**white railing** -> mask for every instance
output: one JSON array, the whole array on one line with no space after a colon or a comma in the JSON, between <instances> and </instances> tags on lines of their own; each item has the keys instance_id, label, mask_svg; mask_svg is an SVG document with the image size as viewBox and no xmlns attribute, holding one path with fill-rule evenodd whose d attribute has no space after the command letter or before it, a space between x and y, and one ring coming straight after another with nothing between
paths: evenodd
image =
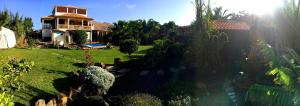
<instances>
[{"instance_id":1,"label":"white railing","mask_svg":"<svg viewBox=\"0 0 300 106\"><path fill-rule=\"evenodd\" d=\"M68 29L68 25L64 24L60 24L58 25L59 29L63 29L76 30L91 30L92 27L90 26L74 25L69 25L69 27Z\"/></svg>"}]
</instances>

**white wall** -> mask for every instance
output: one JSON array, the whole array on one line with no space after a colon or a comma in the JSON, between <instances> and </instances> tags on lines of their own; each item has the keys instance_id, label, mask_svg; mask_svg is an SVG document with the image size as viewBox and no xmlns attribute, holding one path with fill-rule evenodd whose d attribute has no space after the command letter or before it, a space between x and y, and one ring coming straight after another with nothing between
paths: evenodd
<instances>
[{"instance_id":1,"label":"white wall","mask_svg":"<svg viewBox=\"0 0 300 106\"><path fill-rule=\"evenodd\" d=\"M42 32L42 38L47 37L51 37L52 34L52 30L50 29L43 29Z\"/></svg>"},{"instance_id":2,"label":"white wall","mask_svg":"<svg viewBox=\"0 0 300 106\"><path fill-rule=\"evenodd\" d=\"M89 40L91 37L91 32L86 32L88 36L87 39Z\"/></svg>"}]
</instances>

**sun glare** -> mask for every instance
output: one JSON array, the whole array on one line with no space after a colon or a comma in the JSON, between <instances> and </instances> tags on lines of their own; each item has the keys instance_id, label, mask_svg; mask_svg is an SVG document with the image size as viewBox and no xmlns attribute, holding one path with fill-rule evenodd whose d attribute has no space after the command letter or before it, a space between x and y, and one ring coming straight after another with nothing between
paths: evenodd
<instances>
[{"instance_id":1,"label":"sun glare","mask_svg":"<svg viewBox=\"0 0 300 106\"><path fill-rule=\"evenodd\" d=\"M247 10L252 13L258 15L272 14L276 8L279 8L283 3L283 1L281 0L249 0L248 3Z\"/></svg>"},{"instance_id":2,"label":"sun glare","mask_svg":"<svg viewBox=\"0 0 300 106\"><path fill-rule=\"evenodd\" d=\"M235 12L244 11L248 13L259 15L268 15L273 13L275 9L281 7L283 5L283 1L285 0L213 0L215 4L219 5L217 6L222 6L227 9Z\"/></svg>"}]
</instances>

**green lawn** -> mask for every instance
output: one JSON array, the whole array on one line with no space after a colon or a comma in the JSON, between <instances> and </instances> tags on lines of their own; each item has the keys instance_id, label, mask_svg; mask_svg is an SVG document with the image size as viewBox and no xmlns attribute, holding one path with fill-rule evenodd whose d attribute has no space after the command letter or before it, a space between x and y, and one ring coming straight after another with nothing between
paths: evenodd
<instances>
[{"instance_id":1,"label":"green lawn","mask_svg":"<svg viewBox=\"0 0 300 106\"><path fill-rule=\"evenodd\" d=\"M35 62L35 66L32 71L24 75L23 80L26 85L25 89L18 91L15 95L15 102L26 105L30 105L30 102L33 102L34 99L46 97L50 95L56 95L58 92L53 84L55 80L64 78L68 77L64 73L72 72L80 68L72 64L81 62L85 62L84 54L84 50L79 50L47 49L10 49L6 50L0 50L0 67L8 60L14 58L19 58L17 59L25 58ZM90 53L92 54L94 62L102 62L112 64L115 58L120 58L122 62L129 59L127 54L124 54L118 51L118 48L114 48L112 49L91 50ZM140 46L139 50L135 55L143 55L147 49L151 48L151 46ZM60 84L63 85L63 83Z\"/></svg>"}]
</instances>

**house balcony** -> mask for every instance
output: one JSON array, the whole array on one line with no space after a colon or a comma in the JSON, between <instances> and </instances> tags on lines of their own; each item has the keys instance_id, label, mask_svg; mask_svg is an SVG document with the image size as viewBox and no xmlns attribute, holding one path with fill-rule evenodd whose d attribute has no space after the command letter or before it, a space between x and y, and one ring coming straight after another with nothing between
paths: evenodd
<instances>
[{"instance_id":1,"label":"house balcony","mask_svg":"<svg viewBox=\"0 0 300 106\"><path fill-rule=\"evenodd\" d=\"M75 30L92 30L92 27L90 26L74 25L69 25L69 26L66 24L59 24L58 27L58 29L62 29Z\"/></svg>"},{"instance_id":2,"label":"house balcony","mask_svg":"<svg viewBox=\"0 0 300 106\"><path fill-rule=\"evenodd\" d=\"M42 29L52 29L52 25L50 24L43 24L42 27Z\"/></svg>"}]
</instances>

